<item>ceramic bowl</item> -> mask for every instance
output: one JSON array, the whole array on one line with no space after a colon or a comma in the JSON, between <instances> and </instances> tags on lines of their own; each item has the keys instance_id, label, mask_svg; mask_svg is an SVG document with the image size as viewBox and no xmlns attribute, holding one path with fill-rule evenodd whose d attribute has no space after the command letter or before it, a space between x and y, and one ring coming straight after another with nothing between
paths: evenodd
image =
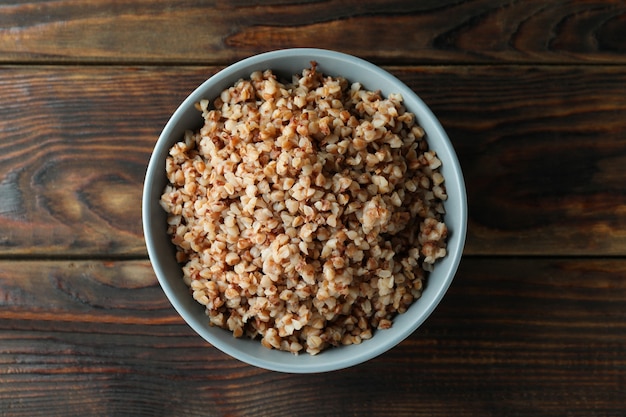
<instances>
[{"instance_id":1,"label":"ceramic bowl","mask_svg":"<svg viewBox=\"0 0 626 417\"><path fill-rule=\"evenodd\" d=\"M398 344L414 332L429 316L439 303L452 282L461 258L466 234L467 218L466 194L462 172L451 142L437 119L423 101L409 88L398 79L378 66L356 57L328 50L303 48L273 51L250 57L229 66L208 79L187 97L170 118L157 141L147 168L143 193L142 211L144 234L149 256L160 285L173 306L191 328L212 345L230 356L249 364L270 370L294 373L312 373L336 370L359 364L381 355ZM306 353L295 354L264 348L259 341L245 338L234 338L230 331L210 326L203 307L194 300L182 279L181 267L175 259L175 250L166 231L166 214L159 204L159 199L166 184L165 163L169 148L182 138L186 129L198 129L204 122L194 104L202 99L212 100L224 89L257 70L271 69L280 76L288 77L310 67L310 61L317 61L319 71L327 75L341 76L352 82L360 82L367 90L380 90L386 96L391 93L402 93L406 108L415 114L418 123L424 128L430 148L436 151L441 161L448 197L445 203L445 221L449 230L447 256L436 263L434 271L429 275L421 298L415 301L405 313L396 316L390 329L375 331L374 336L360 344L331 348L313 356Z\"/></svg>"}]
</instances>

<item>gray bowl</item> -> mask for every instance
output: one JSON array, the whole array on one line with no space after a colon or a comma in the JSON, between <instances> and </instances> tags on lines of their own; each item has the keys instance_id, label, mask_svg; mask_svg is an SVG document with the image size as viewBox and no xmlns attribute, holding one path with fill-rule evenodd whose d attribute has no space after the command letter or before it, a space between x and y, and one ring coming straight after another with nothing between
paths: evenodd
<instances>
[{"instance_id":1,"label":"gray bowl","mask_svg":"<svg viewBox=\"0 0 626 417\"><path fill-rule=\"evenodd\" d=\"M143 227L148 253L159 282L171 303L184 320L201 336L212 345L230 356L252 365L270 370L295 373L313 373L341 369L367 361L394 347L410 335L424 322L437 306L451 283L459 265L464 245L467 223L467 206L464 180L455 152L445 132L434 115L419 97L401 81L382 69L364 60L345 54L326 50L302 48L274 51L247 58L228 67L213 76L193 91L174 113L166 125L157 142L148 165L144 186L142 207ZM203 307L192 298L183 280L181 266L175 261L175 250L166 231L166 214L158 203L166 183L165 162L169 148L182 138L186 129L198 129L204 122L193 104L204 98L212 100L223 90L241 78L248 78L253 71L271 69L280 76L289 77L309 67L312 60L317 61L319 70L327 75L342 76L353 82L359 82L368 90L381 90L383 94L400 93L408 110L414 113L418 122L426 132L430 148L436 151L443 165L441 171L445 178L448 198L444 205L446 210L445 221L449 230L448 255L436 264L434 272L430 273L422 297L414 302L407 312L396 317L390 329L375 331L373 338L360 344L328 349L315 356L304 353L296 355L263 347L259 341L233 337L232 333L220 328L209 326Z\"/></svg>"}]
</instances>

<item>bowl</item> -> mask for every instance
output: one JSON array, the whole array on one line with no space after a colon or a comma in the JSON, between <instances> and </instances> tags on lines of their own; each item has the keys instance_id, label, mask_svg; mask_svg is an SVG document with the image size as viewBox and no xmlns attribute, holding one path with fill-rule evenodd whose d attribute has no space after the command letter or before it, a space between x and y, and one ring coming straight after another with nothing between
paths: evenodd
<instances>
[{"instance_id":1,"label":"bowl","mask_svg":"<svg viewBox=\"0 0 626 417\"><path fill-rule=\"evenodd\" d=\"M148 164L144 185L142 205L143 228L149 257L161 287L172 305L190 327L213 346L232 357L249 364L269 370L292 373L313 373L331 371L353 366L372 359L394 347L414 332L429 316L439 303L452 282L462 256L467 224L467 207L465 186L461 169L453 147L443 128L428 107L412 90L391 74L375 65L357 57L333 51L307 48L296 48L269 52L250 57L227 67L208 79L187 97L170 118L157 141ZM213 100L224 89L232 85L240 78L248 78L253 71L271 69L280 76L288 77L310 67L310 61L317 61L318 70L327 75L342 76L352 82L360 82L367 90L380 90L386 96L391 93L401 93L407 109L415 114L417 121L425 131L430 148L435 151L442 162L441 172L444 176L448 197L444 204L446 212L445 221L449 230L446 257L438 261L428 277L422 296L414 302L406 312L395 317L391 329L376 330L373 337L359 344L330 348L316 355L304 353L297 355L288 352L267 349L257 340L233 337L232 333L221 328L210 326L203 306L194 300L182 278L182 270L175 257L175 249L167 233L166 214L159 204L160 197L166 184L165 163L169 148L183 137L185 130L199 128L204 121L194 105L202 99Z\"/></svg>"}]
</instances>

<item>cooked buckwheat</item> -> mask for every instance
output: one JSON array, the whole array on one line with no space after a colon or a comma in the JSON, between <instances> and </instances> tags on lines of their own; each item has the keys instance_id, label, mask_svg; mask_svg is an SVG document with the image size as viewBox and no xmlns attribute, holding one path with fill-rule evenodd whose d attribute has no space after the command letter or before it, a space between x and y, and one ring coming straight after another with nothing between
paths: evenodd
<instances>
[{"instance_id":1,"label":"cooked buckwheat","mask_svg":"<svg viewBox=\"0 0 626 417\"><path fill-rule=\"evenodd\" d=\"M443 221L443 202L447 197L439 159L428 146L423 129L416 124L415 116L403 107L401 95L391 94L385 99L380 92L364 90L360 84L323 75L314 64L293 77L290 83L281 83L271 71L255 72L221 93L212 103L205 99L196 104L206 123L198 132L189 131L171 149L166 165L168 181L160 202L168 214L168 227L186 282L195 300L204 305L211 324L231 330L235 337L259 337L264 346L296 353L304 351L314 355L331 346L356 344L372 337L375 329L391 328L394 315L404 312L419 297L436 260L446 255L447 228Z\"/></svg>"}]
</instances>

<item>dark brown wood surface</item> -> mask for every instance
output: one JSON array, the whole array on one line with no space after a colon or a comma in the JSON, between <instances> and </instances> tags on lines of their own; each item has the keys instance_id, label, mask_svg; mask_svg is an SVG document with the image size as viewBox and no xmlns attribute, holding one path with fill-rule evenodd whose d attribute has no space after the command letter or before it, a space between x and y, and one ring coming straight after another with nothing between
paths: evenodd
<instances>
[{"instance_id":1,"label":"dark brown wood surface","mask_svg":"<svg viewBox=\"0 0 626 417\"><path fill-rule=\"evenodd\" d=\"M616 415L624 396L626 357L625 333L626 261L619 259L582 260L483 258L465 258L453 286L429 321L393 350L365 364L329 374L290 375L260 370L235 361L208 345L184 324L162 294L147 261L82 261L0 262L0 287L4 309L0 310L1 375L0 402L7 415L28 416L71 415L293 415L304 416L333 415L404 416L567 415L571 416Z\"/></svg>"},{"instance_id":2,"label":"dark brown wood surface","mask_svg":"<svg viewBox=\"0 0 626 417\"><path fill-rule=\"evenodd\" d=\"M0 62L133 62L203 64L223 63L271 49L305 46L315 46L349 52L378 62L481 63L497 62L534 63L626 63L625 46L626 5L620 0L575 1L554 1L532 0L517 2L498 0L461 1L455 0L394 1L328 0L273 0L259 3L248 0L214 1L188 0L147 0L128 2L97 0L85 3L34 1L11 1L2 7L0 22Z\"/></svg>"},{"instance_id":3,"label":"dark brown wood surface","mask_svg":"<svg viewBox=\"0 0 626 417\"><path fill-rule=\"evenodd\" d=\"M281 1L119 1L61 2L12 0L0 5L0 416L623 416L626 412L626 24L626 4L621 1ZM459 273L441 305L422 327L396 348L367 363L340 371L309 376L268 372L233 360L202 340L179 318L160 288L147 258L141 225L141 188L151 149L171 113L198 84L233 61L263 51L296 46L315 46L352 53L384 66L414 89L439 117L457 151L467 184L470 218L467 242Z\"/></svg>"},{"instance_id":4,"label":"dark brown wood surface","mask_svg":"<svg viewBox=\"0 0 626 417\"><path fill-rule=\"evenodd\" d=\"M463 168L469 194L470 227L466 250L467 255L626 255L626 91L626 74L622 67L453 66L386 67L420 94L442 121L456 149ZM0 237L0 247L3 255L145 257L140 211L141 187L152 147L171 113L194 88L221 67L133 67L13 66L0 69L0 97L12 97L0 111L0 130L5 134L0 146L1 191L4 197L0 202L0 227L12 232Z\"/></svg>"}]
</instances>

